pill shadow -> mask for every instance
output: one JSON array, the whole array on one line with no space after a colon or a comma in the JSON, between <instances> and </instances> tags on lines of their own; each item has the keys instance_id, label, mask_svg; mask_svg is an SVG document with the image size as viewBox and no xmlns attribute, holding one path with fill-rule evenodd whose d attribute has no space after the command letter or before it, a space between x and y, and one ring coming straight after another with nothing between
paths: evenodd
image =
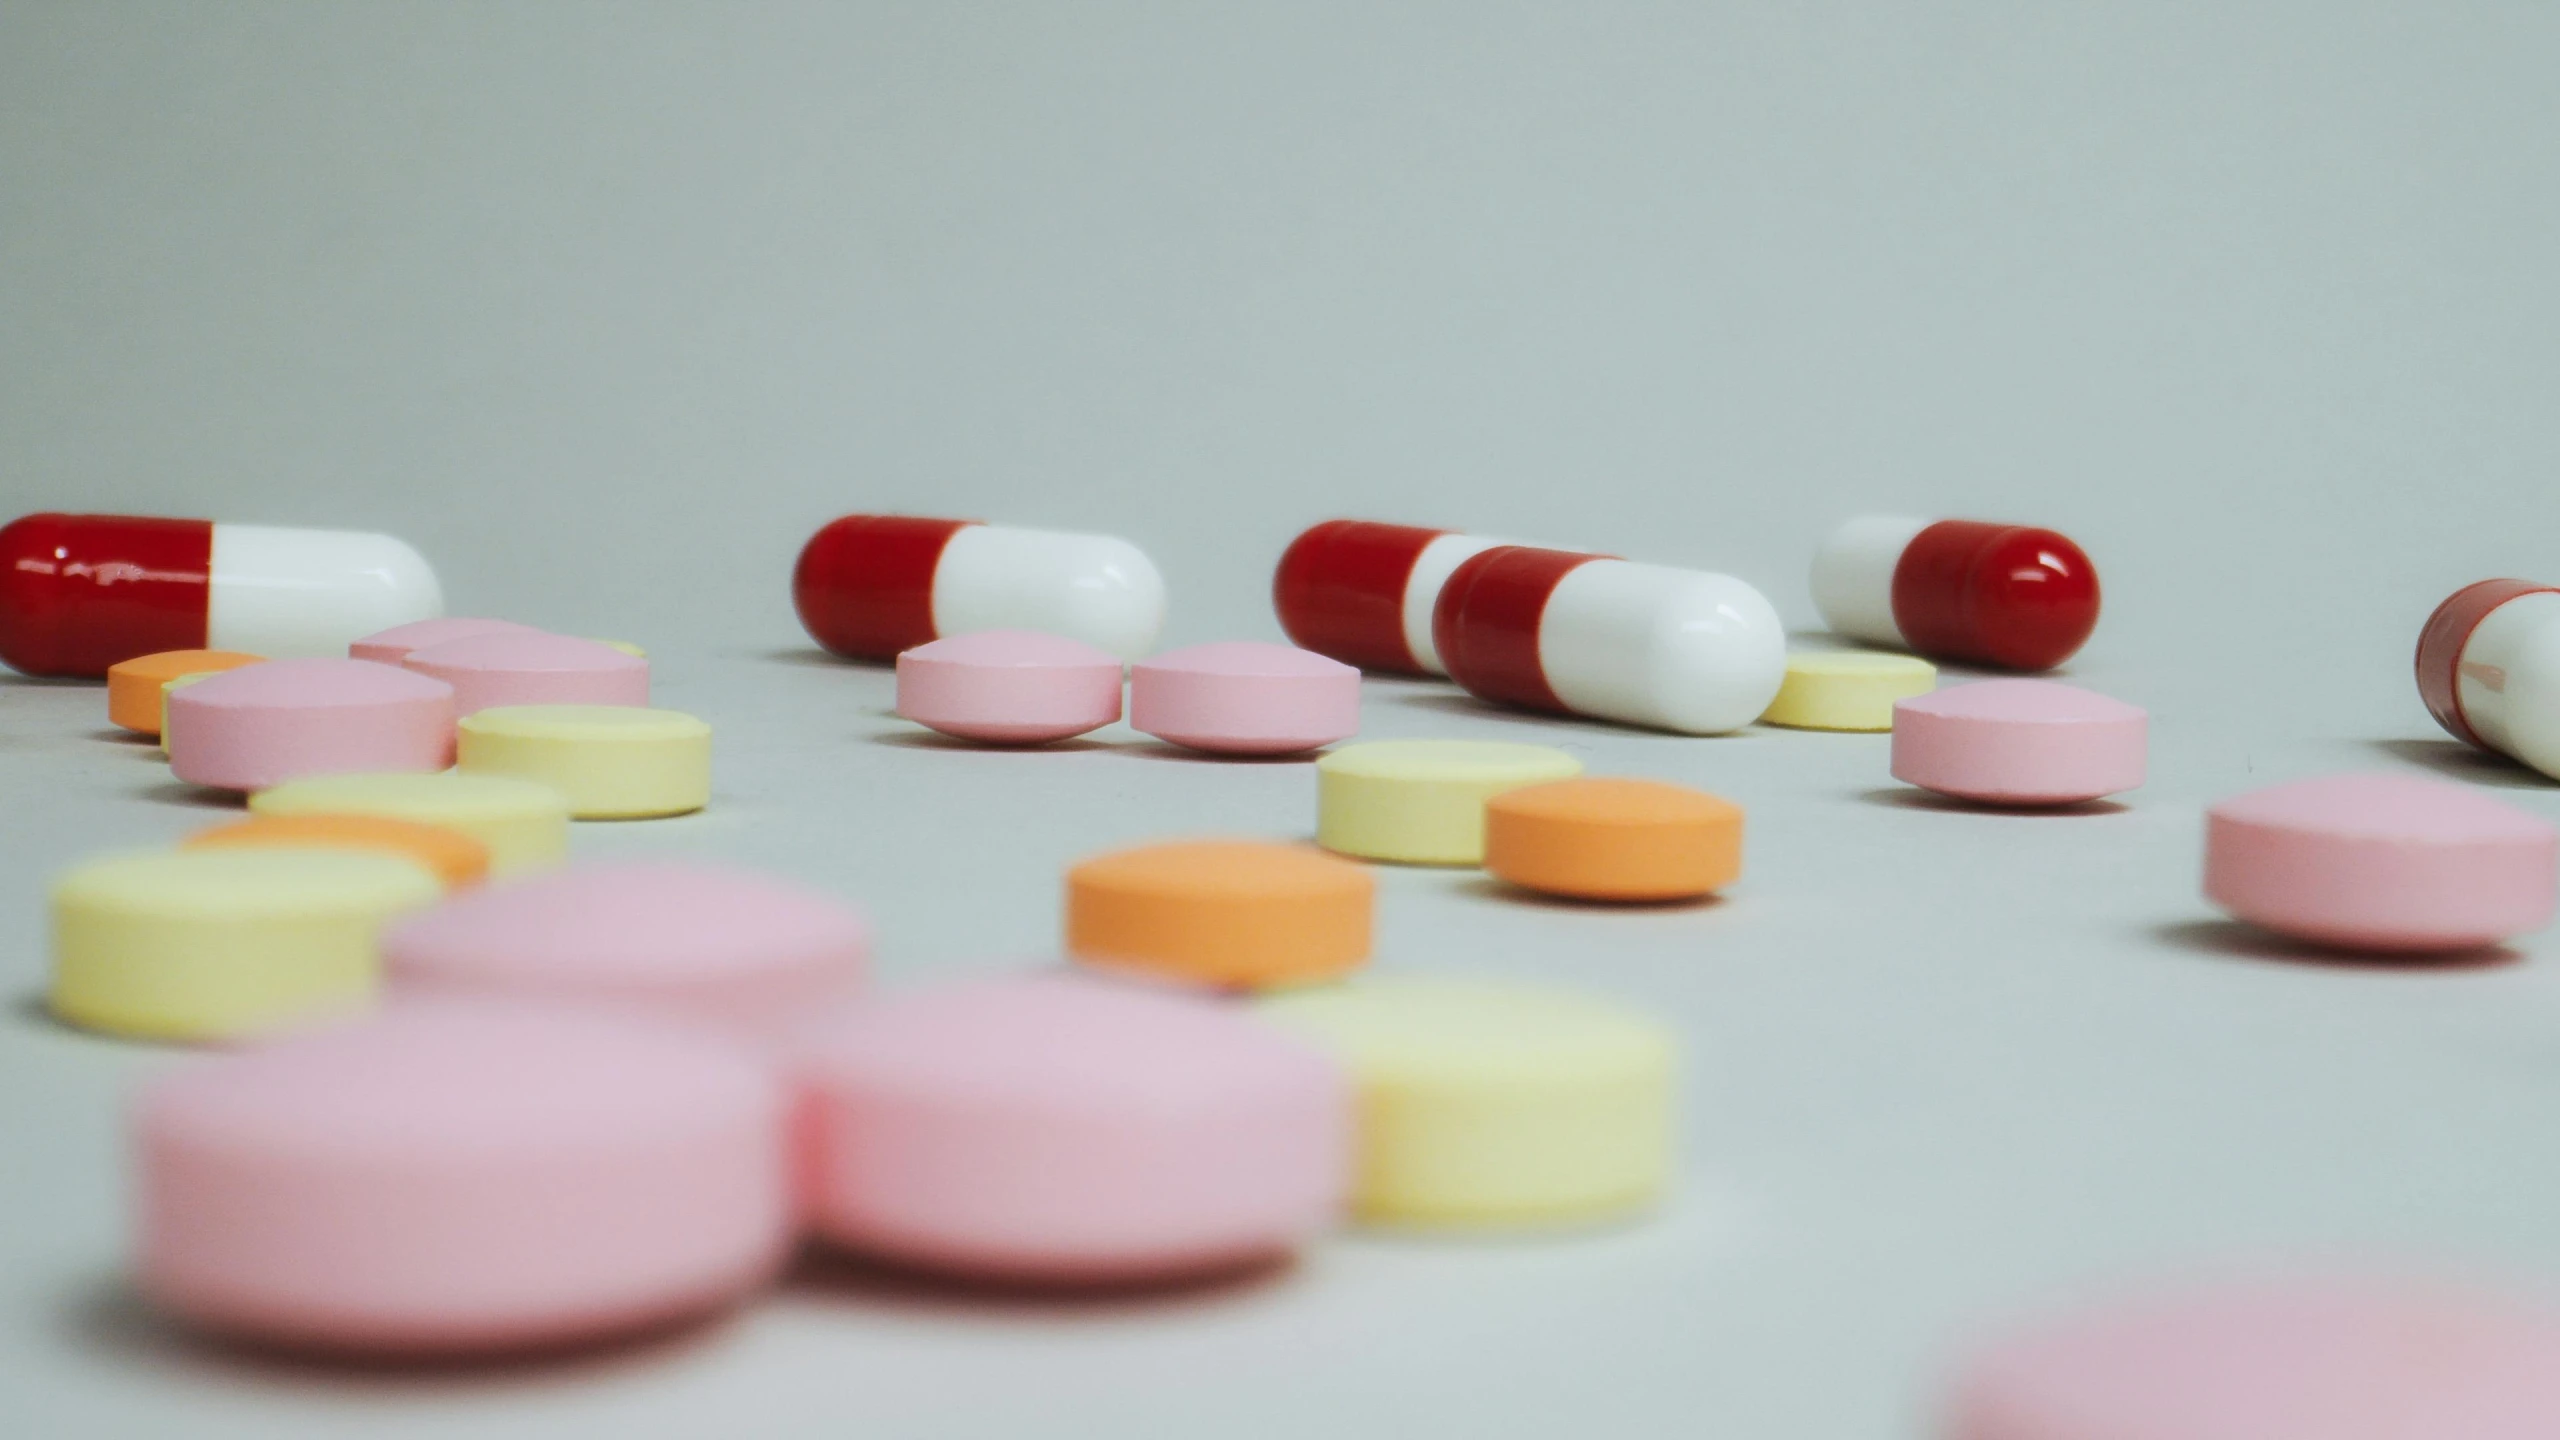
<instances>
[{"instance_id":1,"label":"pill shadow","mask_svg":"<svg viewBox=\"0 0 2560 1440\"><path fill-rule=\"evenodd\" d=\"M1031 744L996 744L966 740L919 728L886 732L867 737L869 743L903 749L994 754L1034 755L1103 750L1118 748L1103 742L1077 737Z\"/></svg>"},{"instance_id":2,"label":"pill shadow","mask_svg":"<svg viewBox=\"0 0 2560 1440\"><path fill-rule=\"evenodd\" d=\"M2017 817L2022 818L2105 816L2130 812L2131 806L2112 800L2100 799L2059 806L2000 805L1961 800L1907 785L1868 789L1855 795L1862 802L1889 808L1943 813Z\"/></svg>"},{"instance_id":3,"label":"pill shadow","mask_svg":"<svg viewBox=\"0 0 2560 1440\"><path fill-rule=\"evenodd\" d=\"M1505 882L1489 875L1480 875L1461 880L1453 888L1457 893L1524 907L1588 914L1650 915L1711 912L1725 903L1720 895L1656 901L1591 899L1548 894Z\"/></svg>"},{"instance_id":4,"label":"pill shadow","mask_svg":"<svg viewBox=\"0 0 2560 1440\"><path fill-rule=\"evenodd\" d=\"M116 726L111 726L89 731L90 739L130 750L134 753L158 760L161 754L156 736L142 734Z\"/></svg>"},{"instance_id":5,"label":"pill shadow","mask_svg":"<svg viewBox=\"0 0 2560 1440\"><path fill-rule=\"evenodd\" d=\"M173 780L150 785L137 792L138 798L161 803L178 805L194 808L239 811L245 808L245 796Z\"/></svg>"},{"instance_id":6,"label":"pill shadow","mask_svg":"<svg viewBox=\"0 0 2560 1440\"><path fill-rule=\"evenodd\" d=\"M1196 764L1225 765L1310 765L1323 757L1324 750L1313 749L1276 754L1237 754L1205 752L1154 740L1143 740L1106 747L1133 758Z\"/></svg>"},{"instance_id":7,"label":"pill shadow","mask_svg":"<svg viewBox=\"0 0 2560 1440\"><path fill-rule=\"evenodd\" d=\"M0 687L54 688L101 687L104 680L92 678L47 676L30 676L7 671L0 671Z\"/></svg>"},{"instance_id":8,"label":"pill shadow","mask_svg":"<svg viewBox=\"0 0 2560 1440\"><path fill-rule=\"evenodd\" d=\"M2547 778L2527 766L2450 739L2403 739L2365 741L2372 750L2428 768L2452 780L2505 788L2549 790L2560 787L2560 782Z\"/></svg>"},{"instance_id":9,"label":"pill shadow","mask_svg":"<svg viewBox=\"0 0 2560 1440\"><path fill-rule=\"evenodd\" d=\"M2323 946L2277 934L2234 919L2172 921L2150 927L2149 935L2160 943L2205 956L2373 974L2431 975L2449 972L2462 973L2503 969L2524 959L2522 952L2502 944L2465 951L2421 953L2361 953Z\"/></svg>"},{"instance_id":10,"label":"pill shadow","mask_svg":"<svg viewBox=\"0 0 2560 1440\"><path fill-rule=\"evenodd\" d=\"M1402 706L1476 718L1504 720L1534 727L1592 730L1618 736L1639 736L1684 741L1728 741L1749 736L1754 727L1747 726L1724 734L1696 735L1572 714L1530 709L1483 700L1463 692L1438 691L1397 696L1393 702Z\"/></svg>"},{"instance_id":11,"label":"pill shadow","mask_svg":"<svg viewBox=\"0 0 2560 1440\"><path fill-rule=\"evenodd\" d=\"M840 656L816 647L804 646L773 649L758 652L756 657L771 662L811 668L862 670L884 672L893 668L893 662L854 659Z\"/></svg>"},{"instance_id":12,"label":"pill shadow","mask_svg":"<svg viewBox=\"0 0 2560 1440\"><path fill-rule=\"evenodd\" d=\"M1275 1288L1299 1272L1297 1257L1287 1252L1256 1256L1214 1269L1163 1279L1109 1282L1043 1283L956 1277L915 1269L814 1244L806 1246L782 1284L786 1292L833 1302L910 1313L994 1318L1071 1320L1199 1308L1228 1303Z\"/></svg>"}]
</instances>

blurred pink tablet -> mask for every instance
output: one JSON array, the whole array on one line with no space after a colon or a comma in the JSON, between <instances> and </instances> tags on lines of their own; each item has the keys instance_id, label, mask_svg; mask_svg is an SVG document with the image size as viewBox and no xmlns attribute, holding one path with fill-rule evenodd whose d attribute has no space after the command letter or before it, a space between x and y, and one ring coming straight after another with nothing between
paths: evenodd
<instances>
[{"instance_id":1,"label":"blurred pink tablet","mask_svg":"<svg viewBox=\"0 0 2560 1440\"><path fill-rule=\"evenodd\" d=\"M2207 810L2205 888L2208 898L2239 919L2309 941L2355 949L2416 952L2473 949L2539 928L2551 919L2560 885L2560 833L2542 819L2461 785L2396 774L2350 774L2285 783L2236 796Z\"/></svg>"},{"instance_id":2,"label":"blurred pink tablet","mask_svg":"<svg viewBox=\"0 0 2560 1440\"><path fill-rule=\"evenodd\" d=\"M1945 1440L2546 1440L2560 1433L2560 1320L2518 1305L2416 1285L2334 1281L2222 1288L2087 1314L1994 1347L1967 1369L1955 1393Z\"/></svg>"},{"instance_id":3,"label":"blurred pink tablet","mask_svg":"<svg viewBox=\"0 0 2560 1440\"><path fill-rule=\"evenodd\" d=\"M955 985L857 1004L818 1030L801 1069L815 1126L814 1225L829 1240L905 1264L1017 1281L1064 1283L1171 1279L1283 1255L1329 1224L1343 1198L1350 1141L1347 1085L1334 1063L1244 1012L1210 999L1047 973Z\"/></svg>"},{"instance_id":4,"label":"blurred pink tablet","mask_svg":"<svg viewBox=\"0 0 2560 1440\"><path fill-rule=\"evenodd\" d=\"M407 623L368 635L349 644L348 657L398 666L415 650L485 634L509 632L532 632L535 628L504 620L466 617L444 617Z\"/></svg>"},{"instance_id":5,"label":"blurred pink tablet","mask_svg":"<svg viewBox=\"0 0 2560 1440\"><path fill-rule=\"evenodd\" d=\"M2142 709L2081 688L2044 680L2000 679L1953 686L1897 702L1893 714L1890 773L1907 783L1956 798L1995 805L2050 806L2084 802L2141 786L2146 775L2147 715Z\"/></svg>"},{"instance_id":6,"label":"blurred pink tablet","mask_svg":"<svg viewBox=\"0 0 2560 1440\"><path fill-rule=\"evenodd\" d=\"M468 992L637 1006L688 1022L714 1024L749 1039L772 1040L815 1010L852 995L863 981L871 944L869 925L859 912L823 894L752 872L699 862L635 861L582 866L469 891L391 927L382 941L388 977L401 994Z\"/></svg>"},{"instance_id":7,"label":"blurred pink tablet","mask_svg":"<svg viewBox=\"0 0 2560 1440\"><path fill-rule=\"evenodd\" d=\"M600 642L533 630L513 629L464 637L414 649L402 663L410 670L447 682L455 689L457 718L498 706L560 704L647 706L649 702L649 662Z\"/></svg>"},{"instance_id":8,"label":"blurred pink tablet","mask_svg":"<svg viewBox=\"0 0 2560 1440\"><path fill-rule=\"evenodd\" d=\"M155 1301L198 1324L244 1337L340 1350L425 1353L486 1350L597 1338L721 1308L771 1278L791 1243L787 1088L768 1066L721 1038L624 1015L449 999L396 1006L373 1019L224 1056L168 1076L147 1090L137 1113L140 1279Z\"/></svg>"},{"instance_id":9,"label":"blurred pink tablet","mask_svg":"<svg viewBox=\"0 0 2560 1440\"><path fill-rule=\"evenodd\" d=\"M1132 728L1179 746L1215 753L1258 755L1302 752L1350 737L1359 729L1360 673L1357 668L1294 646L1257 642L1222 642L1177 649L1137 663L1132 668L1130 706Z\"/></svg>"},{"instance_id":10,"label":"blurred pink tablet","mask_svg":"<svg viewBox=\"0 0 2560 1440\"><path fill-rule=\"evenodd\" d=\"M989 630L959 634L900 652L896 662L896 706L899 716L957 738L993 744L1034 744L1077 736L1121 718L1123 669L1117 657L1083 642L1031 630Z\"/></svg>"},{"instance_id":11,"label":"blurred pink tablet","mask_svg":"<svg viewBox=\"0 0 2560 1440\"><path fill-rule=\"evenodd\" d=\"M169 759L174 775L190 784L250 792L303 776L349 773L439 771L454 762L455 696L451 687L435 679L367 661L329 658L277 659L226 671L167 693Z\"/></svg>"}]
</instances>

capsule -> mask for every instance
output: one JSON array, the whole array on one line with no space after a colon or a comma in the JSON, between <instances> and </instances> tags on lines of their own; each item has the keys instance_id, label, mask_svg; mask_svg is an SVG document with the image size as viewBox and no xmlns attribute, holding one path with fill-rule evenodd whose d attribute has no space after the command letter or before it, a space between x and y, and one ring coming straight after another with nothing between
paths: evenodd
<instances>
[{"instance_id":1,"label":"capsule","mask_svg":"<svg viewBox=\"0 0 2560 1440\"><path fill-rule=\"evenodd\" d=\"M1165 616L1165 586L1153 562L1131 542L1111 536L1002 527L974 521L879 515L849 515L821 527L802 549L793 576L794 605L806 631L827 650L850 658L885 659L941 637L995 629L1033 630L1084 641L1128 661L1151 651Z\"/></svg>"},{"instance_id":2,"label":"capsule","mask_svg":"<svg viewBox=\"0 0 2560 1440\"><path fill-rule=\"evenodd\" d=\"M2470 745L2512 758L2546 775L2560 779L2560 588L2511 578L2480 581L2454 593L2435 609L2420 634L2415 659L2417 685L2428 711L2447 732Z\"/></svg>"},{"instance_id":3,"label":"capsule","mask_svg":"<svg viewBox=\"0 0 2560 1440\"><path fill-rule=\"evenodd\" d=\"M1811 570L1816 604L1832 631L1866 643L1906 649L1937 660L2027 671L2052 669L2074 654L2094 631L2101 605L2095 568L2076 544L2053 530L1984 522L1861 515L1840 526L1818 552Z\"/></svg>"},{"instance_id":4,"label":"capsule","mask_svg":"<svg viewBox=\"0 0 2560 1440\"><path fill-rule=\"evenodd\" d=\"M442 614L442 594L434 570L405 542L383 534L267 527L196 520L48 512L21 517L0 529L0 661L30 676L100 677L121 660L170 650L217 649L281 658L342 655L350 642L378 630Z\"/></svg>"},{"instance_id":5,"label":"capsule","mask_svg":"<svg viewBox=\"0 0 2560 1440\"><path fill-rule=\"evenodd\" d=\"M1506 545L1477 554L1458 566L1442 590L1434 611L1434 644L1450 678L1482 699L1694 734L1724 733L1746 726L1763 712L1780 689L1786 664L1785 632L1776 611L1759 591L1735 577L1565 551Z\"/></svg>"},{"instance_id":6,"label":"capsule","mask_svg":"<svg viewBox=\"0 0 2560 1440\"><path fill-rule=\"evenodd\" d=\"M1433 635L1435 605L1450 576L1471 556L1515 542L1443 530L1337 518L1302 531L1285 551L1274 574L1273 601L1282 630L1299 646L1373 672L1446 676Z\"/></svg>"}]
</instances>

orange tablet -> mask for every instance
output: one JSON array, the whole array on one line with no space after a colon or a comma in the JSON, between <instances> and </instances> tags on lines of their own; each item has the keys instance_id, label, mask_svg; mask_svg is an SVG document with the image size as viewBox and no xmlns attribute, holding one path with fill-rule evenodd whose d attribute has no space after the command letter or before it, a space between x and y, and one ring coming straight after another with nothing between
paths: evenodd
<instances>
[{"instance_id":1,"label":"orange tablet","mask_svg":"<svg viewBox=\"0 0 2560 1440\"><path fill-rule=\"evenodd\" d=\"M267 845L359 849L388 852L415 861L434 873L448 890L476 884L486 876L490 861L488 847L470 836L448 827L367 815L314 813L281 815L259 815L188 836L181 847Z\"/></svg>"},{"instance_id":2,"label":"orange tablet","mask_svg":"<svg viewBox=\"0 0 2560 1440\"><path fill-rule=\"evenodd\" d=\"M1497 878L1529 889L1576 898L1623 901L1657 901L1700 897L1727 885L1740 874L1743 809L1707 793L1663 782L1617 778L1578 778L1510 790L1488 800L1486 810L1484 867Z\"/></svg>"},{"instance_id":3,"label":"orange tablet","mask_svg":"<svg viewBox=\"0 0 2560 1440\"><path fill-rule=\"evenodd\" d=\"M1207 840L1161 844L1114 852L1080 862L1067 874L1066 947L1071 957L1097 967L1139 970L1222 987L1257 988L1331 978L1364 964L1370 952L1375 881L1365 868L1306 846L1243 840Z\"/></svg>"},{"instance_id":4,"label":"orange tablet","mask_svg":"<svg viewBox=\"0 0 2560 1440\"><path fill-rule=\"evenodd\" d=\"M266 657L236 651L191 649L158 652L128 659L111 666L107 672L108 717L113 725L154 737L160 733L161 688L164 683L185 674L223 671L259 662Z\"/></svg>"}]
</instances>

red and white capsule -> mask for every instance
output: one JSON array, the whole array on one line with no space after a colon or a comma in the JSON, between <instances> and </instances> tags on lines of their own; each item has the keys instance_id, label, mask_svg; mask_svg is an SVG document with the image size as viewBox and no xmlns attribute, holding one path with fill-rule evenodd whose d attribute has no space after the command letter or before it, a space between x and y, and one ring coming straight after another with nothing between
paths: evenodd
<instances>
[{"instance_id":1,"label":"red and white capsule","mask_svg":"<svg viewBox=\"0 0 2560 1440\"><path fill-rule=\"evenodd\" d=\"M1283 631L1300 647L1375 672L1421 675L1447 675L1433 633L1435 607L1448 579L1470 557L1515 542L1436 529L1337 518L1302 531L1285 551L1274 574L1273 601Z\"/></svg>"},{"instance_id":2,"label":"red and white capsule","mask_svg":"<svg viewBox=\"0 0 2560 1440\"><path fill-rule=\"evenodd\" d=\"M31 675L96 677L123 660L163 651L213 648L280 658L342 655L351 642L381 629L442 614L442 593L434 570L407 543L383 534L254 526L187 519L38 513L0 527L0 661Z\"/></svg>"},{"instance_id":3,"label":"red and white capsule","mask_svg":"<svg viewBox=\"0 0 2560 1440\"><path fill-rule=\"evenodd\" d=\"M1153 649L1165 615L1165 590L1159 571L1142 550L1118 537L995 526L973 521L880 515L850 515L824 525L803 547L792 578L795 606L806 631L826 649L849 658L885 659L938 638L987 630L1030 630L1080 640L1128 661Z\"/></svg>"},{"instance_id":4,"label":"red and white capsule","mask_svg":"<svg viewBox=\"0 0 2560 1440\"><path fill-rule=\"evenodd\" d=\"M1572 552L1507 545L1479 553L1458 566L1441 591L1434 614L1434 643L1451 679L1482 699L1694 734L1724 733L1746 726L1764 712L1785 678L1785 630L1773 606L1757 589L1734 577Z\"/></svg>"},{"instance_id":5,"label":"red and white capsule","mask_svg":"<svg viewBox=\"0 0 2560 1440\"><path fill-rule=\"evenodd\" d=\"M2430 713L2450 734L2473 746L2512 758L2554 778L2560 778L2560 587L2513 579L2493 579L2466 586L2439 605L2422 630L2416 653L2417 687Z\"/></svg>"},{"instance_id":6,"label":"red and white capsule","mask_svg":"<svg viewBox=\"0 0 2560 1440\"><path fill-rule=\"evenodd\" d=\"M1866 643L1909 650L1934 659L2031 672L2053 668L2075 653L2093 632L2101 609L2097 575L2085 552L2064 535L2041 528L1962 520L1932 521L1892 516L1860 516L1845 523L1823 544L1812 565L1812 587L1817 606L1832 631Z\"/></svg>"}]
</instances>

